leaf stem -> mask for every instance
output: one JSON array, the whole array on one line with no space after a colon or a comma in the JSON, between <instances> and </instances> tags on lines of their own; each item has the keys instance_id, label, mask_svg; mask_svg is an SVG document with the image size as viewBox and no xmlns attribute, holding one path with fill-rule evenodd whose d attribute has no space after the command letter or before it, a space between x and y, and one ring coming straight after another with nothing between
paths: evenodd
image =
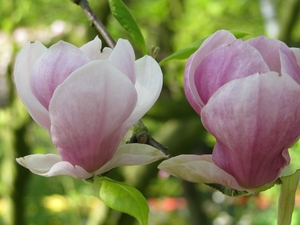
<instances>
[{"instance_id":1,"label":"leaf stem","mask_svg":"<svg viewBox=\"0 0 300 225\"><path fill-rule=\"evenodd\" d=\"M107 43L109 47L114 48L115 46L115 42L114 40L107 30L103 24L90 7L87 1L88 0L70 0L81 7L85 13L88 18L100 33Z\"/></svg>"}]
</instances>

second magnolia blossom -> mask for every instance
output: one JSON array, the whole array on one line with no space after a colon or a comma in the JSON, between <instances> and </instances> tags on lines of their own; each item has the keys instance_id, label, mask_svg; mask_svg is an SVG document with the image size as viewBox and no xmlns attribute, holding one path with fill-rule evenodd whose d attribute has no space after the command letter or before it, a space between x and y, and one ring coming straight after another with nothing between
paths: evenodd
<instances>
[{"instance_id":1,"label":"second magnolia blossom","mask_svg":"<svg viewBox=\"0 0 300 225\"><path fill-rule=\"evenodd\" d=\"M17 58L14 73L17 90L33 119L40 125L49 131L53 142L57 148L59 155L51 154L42 155L38 154L26 156L16 160L22 165L28 168L34 173L45 176L52 176L62 174L67 174L83 180L96 174L100 174L121 165L146 164L165 157L161 152L151 146L138 144L130 144L118 147L122 139L131 126L137 122L152 106L159 96L162 86L162 72L156 61L148 55L136 61L133 49L128 41L120 39L114 49L105 48L101 53L101 40L96 38L80 48L62 41L52 46L48 49L39 42L29 43L22 49Z\"/></svg>"},{"instance_id":2,"label":"second magnolia blossom","mask_svg":"<svg viewBox=\"0 0 300 225\"><path fill-rule=\"evenodd\" d=\"M190 155L181 155L165 161L160 164L159 168L188 181L208 183L218 183L236 189L255 189L274 182L279 176L281 171L290 161L288 150L298 139L300 134L300 49L290 49L282 42L261 36L247 41L237 40L230 32L222 30L210 36L194 54L188 60L185 72L185 90L187 98L193 108L201 117L204 126L216 139L216 144L211 155L194 156Z\"/></svg>"}]
</instances>

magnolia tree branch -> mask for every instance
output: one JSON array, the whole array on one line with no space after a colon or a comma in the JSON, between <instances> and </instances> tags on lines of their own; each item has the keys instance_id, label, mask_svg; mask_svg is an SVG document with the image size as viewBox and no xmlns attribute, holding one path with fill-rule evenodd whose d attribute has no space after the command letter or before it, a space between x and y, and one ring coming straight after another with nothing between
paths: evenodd
<instances>
[{"instance_id":1,"label":"magnolia tree branch","mask_svg":"<svg viewBox=\"0 0 300 225\"><path fill-rule=\"evenodd\" d=\"M162 152L169 158L171 157L170 153L168 152L168 148L164 146L155 140L148 132L148 130L141 120L139 120L133 127L133 132L132 137L126 142L129 143L136 143L147 144L152 146L156 148Z\"/></svg>"},{"instance_id":2,"label":"magnolia tree branch","mask_svg":"<svg viewBox=\"0 0 300 225\"><path fill-rule=\"evenodd\" d=\"M105 40L109 46L109 47L114 48L115 46L115 42L103 24L96 15L90 7L87 1L88 0L70 0L81 7L87 16L88 18L96 28Z\"/></svg>"},{"instance_id":3,"label":"magnolia tree branch","mask_svg":"<svg viewBox=\"0 0 300 225\"><path fill-rule=\"evenodd\" d=\"M155 140L148 132L148 131L147 127L143 124L141 120L140 120L134 125L133 134L132 136L127 143L136 143L147 144L152 146L156 148L162 152L168 157L170 157L170 155L168 151L167 152L168 148L164 146ZM91 21L110 47L113 48L115 47L115 42L103 24L90 7L87 1L88 0L70 0L81 7L87 16L90 21Z\"/></svg>"}]
</instances>

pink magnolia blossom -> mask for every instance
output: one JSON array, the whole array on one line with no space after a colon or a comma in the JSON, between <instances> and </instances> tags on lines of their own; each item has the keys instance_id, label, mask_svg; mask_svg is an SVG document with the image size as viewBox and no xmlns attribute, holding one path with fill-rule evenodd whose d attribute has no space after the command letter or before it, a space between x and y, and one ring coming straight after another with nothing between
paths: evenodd
<instances>
[{"instance_id":1,"label":"pink magnolia blossom","mask_svg":"<svg viewBox=\"0 0 300 225\"><path fill-rule=\"evenodd\" d=\"M218 183L238 190L258 188L273 182L279 177L281 171L290 161L288 150L299 138L300 130L300 49L289 49L283 42L261 36L247 41L237 40L230 32L222 30L210 36L194 54L188 60L185 71L185 91L187 99L196 112L200 115L204 126L217 139L212 155L203 155L199 156L183 155L162 162L159 167L171 174L193 182Z\"/></svg>"},{"instance_id":2,"label":"pink magnolia blossom","mask_svg":"<svg viewBox=\"0 0 300 225\"><path fill-rule=\"evenodd\" d=\"M105 48L101 51L101 41L97 36L94 40L79 48L65 42L61 41L47 49L38 41L26 45L20 52L16 60L14 74L17 90L33 119L40 125L48 130L53 142L57 148L59 155L51 154L42 155L36 154L17 159L18 163L29 169L34 173L44 176L50 176L66 174L82 179L86 179L96 174L100 174L120 165L145 164L165 157L158 150L148 145L136 144L130 144L119 147L120 142L126 133L152 106L159 96L162 86L162 72L157 62L148 55L136 61L133 49L128 41L120 39L117 43L115 49Z\"/></svg>"}]
</instances>

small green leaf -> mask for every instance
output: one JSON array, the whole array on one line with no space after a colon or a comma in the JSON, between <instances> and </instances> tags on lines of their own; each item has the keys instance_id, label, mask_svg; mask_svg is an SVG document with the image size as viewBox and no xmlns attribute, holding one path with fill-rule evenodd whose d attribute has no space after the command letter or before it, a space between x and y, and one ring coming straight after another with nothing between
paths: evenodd
<instances>
[{"instance_id":1,"label":"small green leaf","mask_svg":"<svg viewBox=\"0 0 300 225\"><path fill-rule=\"evenodd\" d=\"M287 176L282 177L280 178L282 182L281 190L279 199L278 212L278 219L277 224L280 225L290 225L292 220L292 216L294 208L295 202L295 196L299 180L299 178L300 170L297 170L294 174Z\"/></svg>"},{"instance_id":2,"label":"small green leaf","mask_svg":"<svg viewBox=\"0 0 300 225\"><path fill-rule=\"evenodd\" d=\"M198 40L189 45L182 49L174 53L162 60L159 64L161 66L165 64L167 62L174 59L186 59L192 55L201 45L205 40L207 38L203 38L203 39Z\"/></svg>"},{"instance_id":3,"label":"small green leaf","mask_svg":"<svg viewBox=\"0 0 300 225\"><path fill-rule=\"evenodd\" d=\"M252 35L253 34L248 32L237 30L230 30L231 33L238 39L240 39L248 35Z\"/></svg>"},{"instance_id":4,"label":"small green leaf","mask_svg":"<svg viewBox=\"0 0 300 225\"><path fill-rule=\"evenodd\" d=\"M135 19L126 6L122 1L123 0L109 0L109 4L111 11L113 15L120 24L128 33L139 46L142 50L144 54L147 54L147 50L144 38L139 28Z\"/></svg>"},{"instance_id":5,"label":"small green leaf","mask_svg":"<svg viewBox=\"0 0 300 225\"><path fill-rule=\"evenodd\" d=\"M196 41L182 49L172 54L164 59L159 63L160 65L161 66L165 64L167 62L174 59L186 59L190 57L201 45L205 40L208 37L201 39L200 39ZM238 39L250 34L250 33L239 31L233 30L235 31L229 31Z\"/></svg>"},{"instance_id":6,"label":"small green leaf","mask_svg":"<svg viewBox=\"0 0 300 225\"><path fill-rule=\"evenodd\" d=\"M149 208L146 200L142 194L138 190L131 186L121 182L115 181L106 177L100 177L96 176L94 179L94 185L96 190L99 194L100 199L108 206L113 209L121 212L126 213L134 217L138 220L141 225L148 225L148 218Z\"/></svg>"}]
</instances>

